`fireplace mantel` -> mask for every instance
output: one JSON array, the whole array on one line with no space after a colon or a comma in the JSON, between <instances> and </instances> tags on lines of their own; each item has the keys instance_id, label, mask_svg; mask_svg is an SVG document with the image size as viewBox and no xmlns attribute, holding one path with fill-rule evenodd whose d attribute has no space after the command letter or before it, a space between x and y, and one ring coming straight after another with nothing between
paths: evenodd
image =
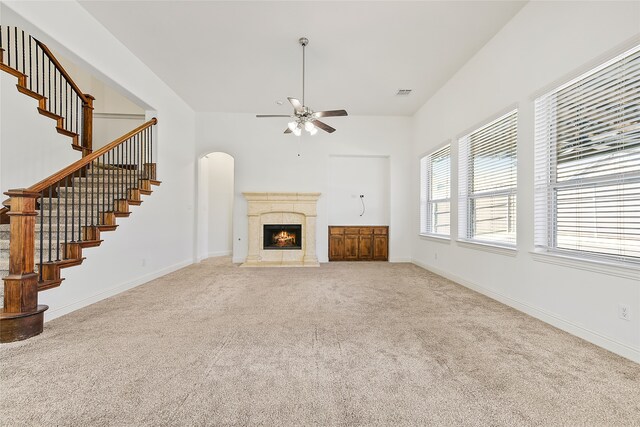
<instances>
[{"instance_id":1,"label":"fireplace mantel","mask_svg":"<svg viewBox=\"0 0 640 427\"><path fill-rule=\"evenodd\" d=\"M316 229L317 201L322 193L248 192L243 193L248 204L247 213L249 226L248 231L248 252L246 261L241 265L245 267L318 267L319 265L316 254ZM302 224L302 250L263 250L263 228L264 224Z\"/></svg>"}]
</instances>

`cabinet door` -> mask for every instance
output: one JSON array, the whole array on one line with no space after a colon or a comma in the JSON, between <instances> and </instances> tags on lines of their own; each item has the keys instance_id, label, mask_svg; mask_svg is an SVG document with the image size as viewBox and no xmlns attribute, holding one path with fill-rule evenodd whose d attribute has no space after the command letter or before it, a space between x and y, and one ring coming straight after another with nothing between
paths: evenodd
<instances>
[{"instance_id":1,"label":"cabinet door","mask_svg":"<svg viewBox=\"0 0 640 427\"><path fill-rule=\"evenodd\" d=\"M331 235L329 241L329 261L343 260L345 255L344 252L345 247L344 242L344 235Z\"/></svg>"},{"instance_id":2,"label":"cabinet door","mask_svg":"<svg viewBox=\"0 0 640 427\"><path fill-rule=\"evenodd\" d=\"M358 259L363 260L369 260L373 259L373 240L372 235L359 235L359 254Z\"/></svg>"},{"instance_id":3,"label":"cabinet door","mask_svg":"<svg viewBox=\"0 0 640 427\"><path fill-rule=\"evenodd\" d=\"M386 235L375 235L374 237L373 260L379 260L386 261L388 258L388 240Z\"/></svg>"},{"instance_id":4,"label":"cabinet door","mask_svg":"<svg viewBox=\"0 0 640 427\"><path fill-rule=\"evenodd\" d=\"M354 235L346 234L344 237L344 260L358 260L358 241L359 235Z\"/></svg>"}]
</instances>

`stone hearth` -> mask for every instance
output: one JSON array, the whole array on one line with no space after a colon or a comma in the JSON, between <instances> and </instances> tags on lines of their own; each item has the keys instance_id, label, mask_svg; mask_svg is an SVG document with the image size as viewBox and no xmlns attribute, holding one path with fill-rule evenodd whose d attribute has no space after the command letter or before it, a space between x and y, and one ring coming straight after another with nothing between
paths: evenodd
<instances>
[{"instance_id":1,"label":"stone hearth","mask_svg":"<svg viewBox=\"0 0 640 427\"><path fill-rule=\"evenodd\" d=\"M248 192L243 194L248 203L247 211L248 219L248 252L246 261L241 267L318 267L319 265L316 254L316 229L317 201L322 193L266 193ZM263 234L264 224L302 224L302 250L263 250Z\"/></svg>"}]
</instances>

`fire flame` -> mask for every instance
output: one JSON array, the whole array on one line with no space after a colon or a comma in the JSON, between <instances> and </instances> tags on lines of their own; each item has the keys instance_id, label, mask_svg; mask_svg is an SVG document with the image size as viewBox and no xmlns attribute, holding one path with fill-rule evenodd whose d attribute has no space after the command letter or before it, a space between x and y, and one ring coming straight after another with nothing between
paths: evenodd
<instances>
[{"instance_id":1,"label":"fire flame","mask_svg":"<svg viewBox=\"0 0 640 427\"><path fill-rule=\"evenodd\" d=\"M296 246L296 235L293 233L289 233L283 230L278 233L273 235L272 239L275 245L280 246Z\"/></svg>"}]
</instances>

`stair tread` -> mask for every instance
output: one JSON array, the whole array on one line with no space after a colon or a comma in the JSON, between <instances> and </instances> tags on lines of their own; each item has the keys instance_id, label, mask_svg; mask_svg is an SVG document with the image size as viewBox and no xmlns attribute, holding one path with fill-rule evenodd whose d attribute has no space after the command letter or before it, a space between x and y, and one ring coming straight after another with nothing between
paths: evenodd
<instances>
[{"instance_id":1,"label":"stair tread","mask_svg":"<svg viewBox=\"0 0 640 427\"><path fill-rule=\"evenodd\" d=\"M57 132L66 136L73 137L78 137L78 133L73 132L68 130L61 127L57 127L56 130L59 131Z\"/></svg>"}]
</instances>

